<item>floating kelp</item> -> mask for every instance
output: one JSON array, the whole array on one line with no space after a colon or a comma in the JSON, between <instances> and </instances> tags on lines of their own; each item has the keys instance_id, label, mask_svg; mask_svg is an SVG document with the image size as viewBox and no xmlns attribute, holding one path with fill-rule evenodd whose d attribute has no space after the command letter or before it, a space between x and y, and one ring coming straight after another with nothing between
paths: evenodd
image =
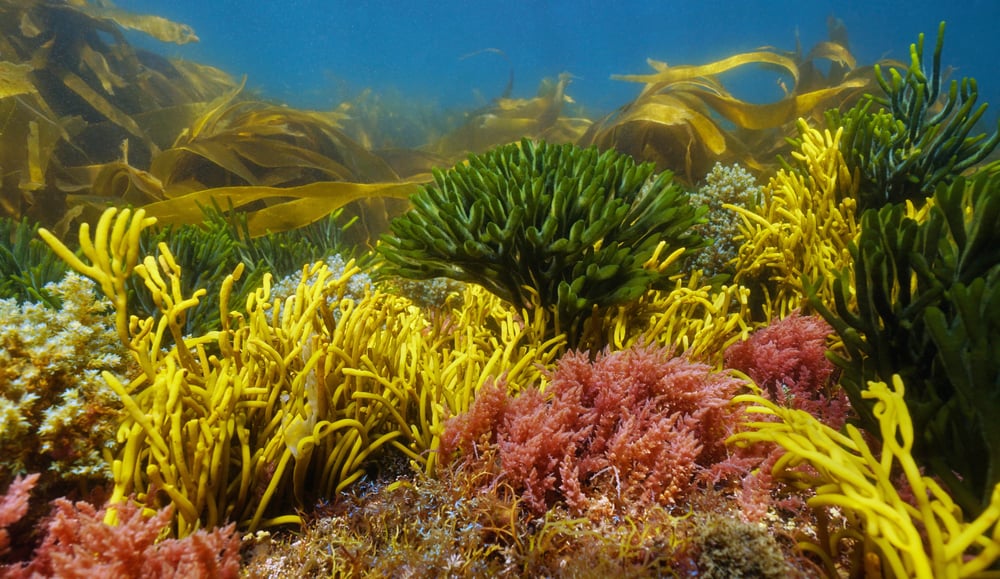
<instances>
[{"instance_id":1,"label":"floating kelp","mask_svg":"<svg viewBox=\"0 0 1000 579\"><path fill-rule=\"evenodd\" d=\"M715 162L739 162L759 171L785 148L784 137L794 131L794 121L799 118L821 118L825 110L854 101L874 83L870 67L856 68L854 59L847 48L834 42L822 42L805 56L799 51L789 55L769 48L738 54L708 64L672 66L651 59L647 61L655 72L647 75L616 75L611 78L645 84L636 100L592 125L578 144L617 149L643 161L655 162L658 168L675 171L680 179L693 183L701 179ZM791 77L792 84L782 99L772 103L754 104L736 98L718 78L720 74L754 63ZM825 76L816 68L815 60L830 60L834 65Z\"/></svg>"},{"instance_id":2,"label":"floating kelp","mask_svg":"<svg viewBox=\"0 0 1000 579\"><path fill-rule=\"evenodd\" d=\"M556 80L544 79L535 98L526 99L498 98L493 105L471 114L462 126L429 146L431 150L456 160L467 153L480 153L493 146L517 141L523 138L531 138L559 144L576 142L590 126L591 121L578 115L580 111L566 91L572 76L564 72ZM567 112L574 116L565 116Z\"/></svg>"},{"instance_id":3,"label":"floating kelp","mask_svg":"<svg viewBox=\"0 0 1000 579\"><path fill-rule=\"evenodd\" d=\"M305 226L353 200L359 202L348 213L361 217L357 233L382 231L394 210L383 197L406 198L416 187L403 183L388 162L353 140L341 129L346 107L327 112L304 111L248 100L241 87L222 72L210 67L168 60L130 47L119 26L143 31L161 40L182 43L197 39L188 27L153 16L133 15L106 5L53 5L41 2L16 3L0 1L0 52L12 60L0 63L0 118L5 119L0 151L6 175L0 188L0 214L18 218L26 216L64 236L78 220L96 219L108 204L146 206L165 223L196 223L213 203L252 212L247 223L253 236ZM393 162L419 174L429 172L427 155L393 154Z\"/></svg>"},{"instance_id":4,"label":"floating kelp","mask_svg":"<svg viewBox=\"0 0 1000 579\"><path fill-rule=\"evenodd\" d=\"M257 211L249 219L251 235L302 227L354 200L362 203L349 213L362 214L362 225L378 231L388 216L383 197L405 198L416 189L414 184L400 183L397 174L387 162L363 147L337 127L343 114L291 109L254 101L239 100L236 90L215 102L179 136L174 145L154 158L149 172L162 184L162 195L147 210L166 223L190 222L198 216L201 207L216 202Z\"/></svg>"},{"instance_id":5,"label":"floating kelp","mask_svg":"<svg viewBox=\"0 0 1000 579\"><path fill-rule=\"evenodd\" d=\"M97 19L113 22L125 28L143 32L161 41L179 44L185 44L199 40L191 27L185 24L174 22L162 17L153 15L140 15L118 9L108 0L102 0L99 5L88 5L85 0L74 0L67 3L82 13Z\"/></svg>"},{"instance_id":6,"label":"floating kelp","mask_svg":"<svg viewBox=\"0 0 1000 579\"><path fill-rule=\"evenodd\" d=\"M90 196L95 170L85 168L121 160L122 143L128 140L132 162L141 167L148 166L152 156L174 140L180 127L188 126L201 110L199 104L235 87L235 83L221 71L202 66L178 64L129 46L119 25L146 32L161 40L180 42L196 39L187 27L157 17L134 15L107 6L99 8L79 1L71 4L0 0L0 52L5 60L0 63L0 115L4 128L0 138L0 155L5 173L0 186L0 213L16 218L25 216L64 232L83 211L74 207L89 197L69 198L69 194L84 192Z\"/></svg>"}]
</instances>

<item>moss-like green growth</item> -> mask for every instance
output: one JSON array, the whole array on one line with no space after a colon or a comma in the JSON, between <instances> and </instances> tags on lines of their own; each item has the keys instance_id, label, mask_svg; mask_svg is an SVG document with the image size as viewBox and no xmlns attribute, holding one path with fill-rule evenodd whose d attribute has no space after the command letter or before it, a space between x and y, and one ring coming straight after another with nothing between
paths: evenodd
<instances>
[{"instance_id":1,"label":"moss-like green growth","mask_svg":"<svg viewBox=\"0 0 1000 579\"><path fill-rule=\"evenodd\" d=\"M0 299L12 298L20 302L34 301L43 303L53 308L58 307L58 298L45 289L46 284L57 282L62 279L68 269L65 262L60 258L43 242L35 236L39 225L31 224L26 217L20 221L3 216L0 220Z\"/></svg>"},{"instance_id":2,"label":"moss-like green growth","mask_svg":"<svg viewBox=\"0 0 1000 579\"><path fill-rule=\"evenodd\" d=\"M876 76L885 97L866 95L866 99L842 116L835 111L828 112L828 123L845 128L842 149L849 164L860 169L863 179L859 196L860 210L908 200L921 201L940 183L949 183L966 169L985 159L1000 142L1000 129L988 138L986 134L970 135L987 108L985 102L976 107L978 92L976 79L953 80L943 88L941 61L945 25L943 21L939 27L931 74L927 76L923 55L924 34L920 34L917 43L910 46L911 63L904 76L895 68L888 68L888 79L879 66L875 66Z\"/></svg>"},{"instance_id":3,"label":"moss-like green growth","mask_svg":"<svg viewBox=\"0 0 1000 579\"><path fill-rule=\"evenodd\" d=\"M960 178L950 185L939 184L925 218L908 216L905 207L896 204L864 212L858 244L852 248L853 266L840 272L835 288L835 313L813 294L809 300L842 337L847 357L831 356L843 370L841 383L868 432L878 433L878 417L873 414L873 403L861 396L869 381L890 381L898 373L906 384L905 400L918 434L912 452L942 479L967 514L974 515L982 510L1000 479L1000 396L997 386L1000 382L1000 175L980 174L970 182ZM857 309L849 305L856 296Z\"/></svg>"},{"instance_id":4,"label":"moss-like green growth","mask_svg":"<svg viewBox=\"0 0 1000 579\"><path fill-rule=\"evenodd\" d=\"M434 182L410 197L414 208L392 222L392 235L383 236L379 251L386 259L382 272L415 279L445 277L478 284L521 309L539 304L555 314L551 326L555 333L566 332L571 346L595 308L628 302L667 281L675 267L658 267L654 256L666 257L675 250L700 247L703 240L692 230L707 209L691 205L688 194L675 185L668 171L655 176L653 164L636 164L630 157L611 151L526 141L498 147L444 172L434 171Z\"/></svg>"}]
</instances>

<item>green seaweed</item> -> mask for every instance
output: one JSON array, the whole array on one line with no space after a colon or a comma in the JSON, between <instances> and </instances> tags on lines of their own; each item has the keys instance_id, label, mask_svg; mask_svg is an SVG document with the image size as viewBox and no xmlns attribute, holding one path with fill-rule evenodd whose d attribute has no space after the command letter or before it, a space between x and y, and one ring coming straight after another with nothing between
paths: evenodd
<instances>
[{"instance_id":1,"label":"green seaweed","mask_svg":"<svg viewBox=\"0 0 1000 579\"><path fill-rule=\"evenodd\" d=\"M0 298L13 298L20 302L33 301L43 303L53 308L58 308L60 300L45 289L46 284L60 281L67 271L66 263L60 258L43 242L36 235L38 225L30 223L26 217L19 221L6 217L0 217Z\"/></svg>"},{"instance_id":2,"label":"green seaweed","mask_svg":"<svg viewBox=\"0 0 1000 579\"><path fill-rule=\"evenodd\" d=\"M941 68L945 23L940 22L930 75L925 70L923 33L910 48L910 64L903 74L894 67L889 67L887 76L879 65L875 65L875 74L884 96L866 95L865 99L843 115L834 110L828 111L827 120L830 125L845 127L841 146L848 164L859 169L863 177L858 202L860 210L908 200L920 202L932 193L939 183L948 183L963 172L986 158L1000 142L1000 129L989 136L985 134L970 135L989 106L984 102L977 107L978 89L975 78L964 78L945 84Z\"/></svg>"},{"instance_id":3,"label":"green seaweed","mask_svg":"<svg viewBox=\"0 0 1000 579\"><path fill-rule=\"evenodd\" d=\"M655 175L653 164L637 164L629 157L613 151L604 152L567 145L558 146L527 140L495 148L445 172L434 171L434 182L411 197L413 209L392 221L392 235L384 235L378 249L385 259L382 272L415 279L442 277L476 283L519 308L530 308L537 303L554 314L550 327L555 334L565 331L571 345L578 339L584 321L597 308L630 302L652 287L663 286L677 267L662 268L650 263L679 249L700 249L704 241L692 230L708 209L690 204L689 195L675 184L669 171Z\"/></svg>"},{"instance_id":4,"label":"green seaweed","mask_svg":"<svg viewBox=\"0 0 1000 579\"><path fill-rule=\"evenodd\" d=\"M977 515L987 503L995 485L1000 483L1000 428L995 418L1000 414L1000 186L1000 175L981 174L970 181L960 177L950 184L938 183L926 220L911 219L902 205L890 205L863 213L859 242L851 249L854 265L841 271L835 283L835 311L827 308L811 289L810 301L843 339L846 356L831 354L831 359L844 370L840 380L867 431L877 433L878 420L863 395L869 381L887 381L899 373L907 387L904 397L918 435L913 454L943 480L966 513ZM856 309L851 306L852 292L858 301Z\"/></svg>"}]
</instances>

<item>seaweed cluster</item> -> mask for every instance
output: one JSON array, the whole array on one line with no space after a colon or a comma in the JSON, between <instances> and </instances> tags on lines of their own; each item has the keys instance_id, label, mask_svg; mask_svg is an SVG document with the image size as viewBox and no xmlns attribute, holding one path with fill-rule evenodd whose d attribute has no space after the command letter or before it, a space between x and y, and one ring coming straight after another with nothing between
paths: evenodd
<instances>
[{"instance_id":1,"label":"seaweed cluster","mask_svg":"<svg viewBox=\"0 0 1000 579\"><path fill-rule=\"evenodd\" d=\"M149 553L177 553L201 543L204 564L234 571L232 524L247 533L248 573L345 574L559 575L966 576L995 567L1000 554L996 413L998 184L995 168L969 175L994 140L968 136L977 116L974 81L940 90L940 39L931 76L924 74L919 41L907 74L857 67L841 33L806 54L761 50L690 68L657 63L637 101L593 124L569 95L570 75L545 81L534 99L501 98L427 138L423 150L383 149L399 137L380 129L385 103L366 96L328 112L300 111L248 99L241 85L213 71L132 51L118 26L133 27L178 42L194 39L184 26L103 6L0 1L4 43L0 105L12 128L0 138L5 161L3 267L5 321L1 445L18 471L42 471L41 477L17 478L0 506L0 557L31 545L10 531L36 479L39 499L50 498L56 474L79 473L110 486L106 508L61 505L54 519L80 545L79 527L117 545L107 553L137 554L124 532L153 538ZM748 105L727 92L720 75L750 63L779 68L794 82L778 103ZM715 161L740 162L752 173L719 169L694 202L682 183L700 182ZM370 261L334 254L348 243L359 253L387 229ZM69 456L49 453L73 429L86 429ZM850 107L875 85L885 91L842 116L824 111ZM697 261L705 236L720 243L707 261ZM71 108L56 114L49 103L56 94ZM145 93L184 78L152 101ZM910 135L884 141L887 127ZM772 172L779 151L792 159Z\"/></svg>"},{"instance_id":2,"label":"seaweed cluster","mask_svg":"<svg viewBox=\"0 0 1000 579\"><path fill-rule=\"evenodd\" d=\"M34 301L44 303L53 307L59 306L58 298L45 289L48 284L58 282L67 271L65 263L37 236L38 224L31 224L26 217L20 221L5 217L0 217L0 297L13 299L18 302Z\"/></svg>"},{"instance_id":3,"label":"seaweed cluster","mask_svg":"<svg viewBox=\"0 0 1000 579\"><path fill-rule=\"evenodd\" d=\"M566 332L571 346L576 345L584 320L599 309L634 300L653 287L662 287L675 271L677 254L702 246L702 241L691 229L707 209L690 205L687 193L672 183L670 173L653 174L652 164L637 165L627 156L566 145L558 146L524 140L518 144L496 148L448 171L435 173L435 181L410 198L414 207L392 223L392 235L384 236L378 250L387 262L382 269L386 274L421 279L444 277L479 284L521 310L536 305L552 315L551 335Z\"/></svg>"},{"instance_id":4,"label":"seaweed cluster","mask_svg":"<svg viewBox=\"0 0 1000 579\"><path fill-rule=\"evenodd\" d=\"M17 474L43 473L37 491L53 497L68 492L82 497L111 480L111 470L107 458L117 447L115 433L122 408L120 401L106 386L101 372L123 376L133 371L115 333L110 302L97 298L94 285L89 279L74 273L44 287L45 293L61 305L58 309L39 302L19 302L11 298L0 299L0 454L0 486L6 488Z\"/></svg>"},{"instance_id":5,"label":"seaweed cluster","mask_svg":"<svg viewBox=\"0 0 1000 579\"><path fill-rule=\"evenodd\" d=\"M737 54L707 64L673 66L650 59L646 61L655 71L647 75L617 75L613 78L645 85L637 99L592 125L577 143L615 149L641 160L654 162L659 169L671 169L684 182L695 184L717 162L729 163L738 162L758 171L764 171L787 146L783 138L800 118L819 120L827 109L852 105L875 83L872 67L857 67L844 36L831 27L829 41L820 42L804 55L800 49L792 53L769 49ZM761 104L750 103L733 96L720 78L725 72L755 64L779 72L778 80L786 93L778 101ZM791 87L786 87L785 80L791 80Z\"/></svg>"},{"instance_id":6,"label":"seaweed cluster","mask_svg":"<svg viewBox=\"0 0 1000 579\"><path fill-rule=\"evenodd\" d=\"M888 203L921 202L934 191L938 184L948 184L958 175L982 161L1000 144L1000 126L992 135L972 134L987 109L986 102L977 106L978 90L975 78L964 78L945 84L941 63L945 26L943 21L939 28L929 75L924 57L924 34L920 34L916 43L910 46L910 63L902 75L896 66L888 67L888 79L877 64L874 73L885 96L866 95L864 100L842 115L835 111L828 113L829 124L844 127L843 149L850 165L860 169L862 180L857 203L861 210L880 207Z\"/></svg>"},{"instance_id":7,"label":"seaweed cluster","mask_svg":"<svg viewBox=\"0 0 1000 579\"><path fill-rule=\"evenodd\" d=\"M91 190L101 171L122 165L120 146L126 141L132 161L144 166L176 136L172 128L188 126L198 115L198 105L234 87L233 81L221 71L192 63L168 59L132 47L126 40L121 27L138 30L166 42L187 42L197 39L189 27L154 16L143 16L80 2L6 1L0 3L0 103L3 132L0 145L4 161L4 175L0 188L0 212L16 219L23 217L66 232L88 205L123 198L98 198L111 192L103 187L93 196ZM118 171L119 190L129 180L139 186L152 180L146 171Z\"/></svg>"},{"instance_id":8,"label":"seaweed cluster","mask_svg":"<svg viewBox=\"0 0 1000 579\"><path fill-rule=\"evenodd\" d=\"M842 269L834 285L835 310L813 298L813 304L830 322L843 340L845 352L834 358L844 371L840 381L867 429L877 432L878 420L864 397L869 381L888 381L898 374L908 386L905 398L918 433L913 452L943 480L966 512L975 514L984 509L1000 479L1000 435L991 417L1000 409L996 388L1000 375L996 356L1000 342L1000 294L996 287L1000 266L1000 178L982 174L968 181L959 177L951 185L939 184L932 200L919 218L902 205L891 205L863 214L859 239L852 249L852 266ZM856 298L857 309L848 305Z\"/></svg>"}]
</instances>

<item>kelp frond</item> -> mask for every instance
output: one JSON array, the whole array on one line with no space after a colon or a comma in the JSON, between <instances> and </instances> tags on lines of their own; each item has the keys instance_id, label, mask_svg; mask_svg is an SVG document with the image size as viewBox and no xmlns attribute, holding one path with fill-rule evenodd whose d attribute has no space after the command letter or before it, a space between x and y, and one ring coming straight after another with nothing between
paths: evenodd
<instances>
[{"instance_id":1,"label":"kelp frond","mask_svg":"<svg viewBox=\"0 0 1000 579\"><path fill-rule=\"evenodd\" d=\"M563 73L556 79L546 79L542 81L536 97L529 99L499 98L492 105L469 114L467 120L459 127L440 139L430 144L429 149L453 161L457 160L470 153L479 154L494 146L514 142L524 138L543 140L554 143L576 143L592 123L580 114L574 114L574 110L579 108L567 93L567 88L572 79L571 74Z\"/></svg>"},{"instance_id":2,"label":"kelp frond","mask_svg":"<svg viewBox=\"0 0 1000 579\"><path fill-rule=\"evenodd\" d=\"M668 66L665 62L647 60L655 72L647 75L616 75L611 78L645 84L636 100L594 124L580 140L579 144L618 149L643 161L653 161L659 168L675 171L681 179L693 184L699 180L715 162L739 162L760 172L785 145L782 137L798 118L818 119L827 108L852 102L875 81L869 68L854 69L854 60L846 46L830 42L820 44L804 57L768 49L737 54L709 64ZM735 97L720 79L718 75L748 65L761 65L791 79L792 85L781 100L763 104L752 104ZM832 60L836 65L828 76L820 75L812 62L817 59ZM799 78L804 71L809 79Z\"/></svg>"}]
</instances>

